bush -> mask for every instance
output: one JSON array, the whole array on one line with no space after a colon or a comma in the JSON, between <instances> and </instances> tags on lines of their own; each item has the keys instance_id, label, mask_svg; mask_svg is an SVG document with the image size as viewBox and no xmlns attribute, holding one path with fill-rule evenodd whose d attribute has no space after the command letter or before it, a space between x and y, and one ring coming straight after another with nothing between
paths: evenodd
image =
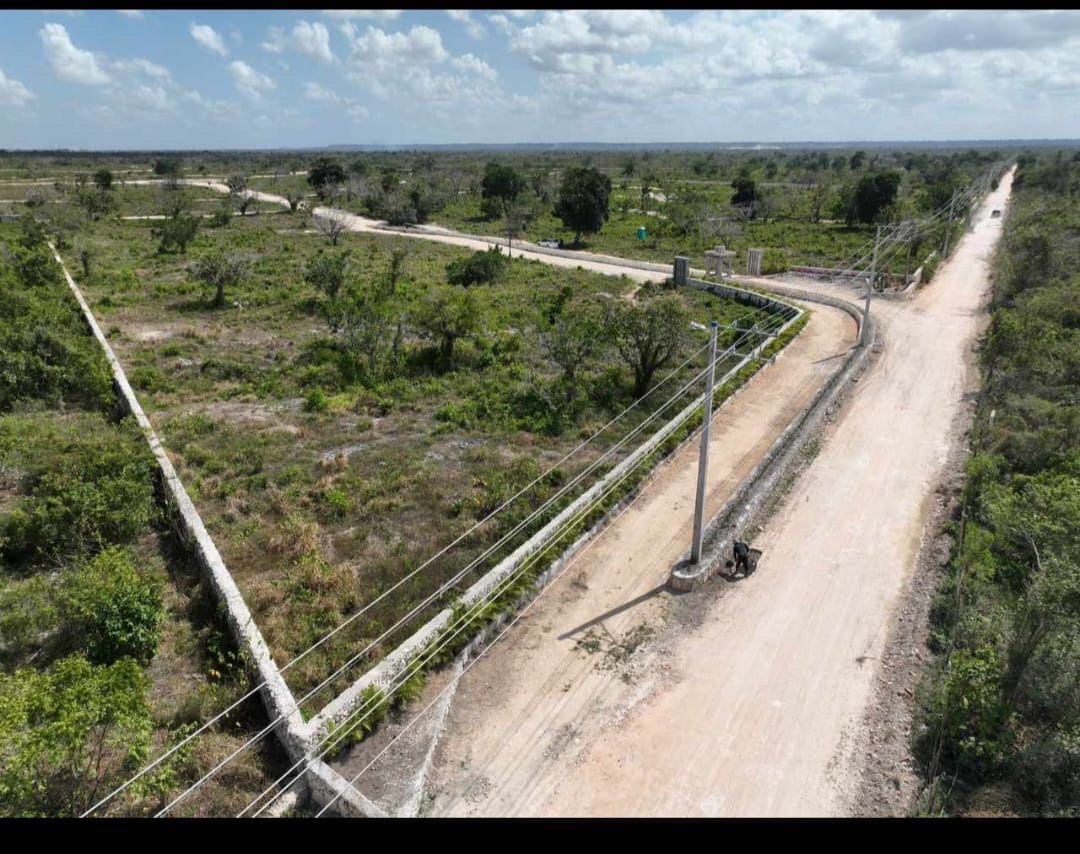
<instances>
[{"instance_id":1,"label":"bush","mask_svg":"<svg viewBox=\"0 0 1080 854\"><path fill-rule=\"evenodd\" d=\"M76 816L92 806L96 798L120 782L148 758L152 721L146 697L148 679L133 659L125 659L107 667L95 667L78 655L57 662L42 673L28 669L0 675L0 815L25 817L46 816Z\"/></svg>"},{"instance_id":2,"label":"bush","mask_svg":"<svg viewBox=\"0 0 1080 854\"><path fill-rule=\"evenodd\" d=\"M329 401L327 395L320 389L314 389L306 396L303 407L304 411L309 412L325 412L329 406Z\"/></svg>"},{"instance_id":3,"label":"bush","mask_svg":"<svg viewBox=\"0 0 1080 854\"><path fill-rule=\"evenodd\" d=\"M927 719L930 735L941 732L941 754L961 771L985 774L997 767L1003 757L1008 735L1006 728L1008 714L998 685L1002 674L1002 664L996 651L986 645L974 651L962 649L955 651L948 661L943 679L931 698Z\"/></svg>"},{"instance_id":4,"label":"bush","mask_svg":"<svg viewBox=\"0 0 1080 854\"><path fill-rule=\"evenodd\" d=\"M151 232L160 239L159 252L166 253L174 250L181 253L185 252L187 247L194 239L198 230L200 220L190 215L180 214L164 221L160 227Z\"/></svg>"},{"instance_id":5,"label":"bush","mask_svg":"<svg viewBox=\"0 0 1080 854\"><path fill-rule=\"evenodd\" d=\"M127 551L116 546L102 552L72 574L63 595L64 607L75 642L85 650L88 659L94 664L110 664L124 657L130 657L146 666L156 653L160 626L164 614L161 587L155 580L139 572Z\"/></svg>"},{"instance_id":6,"label":"bush","mask_svg":"<svg viewBox=\"0 0 1080 854\"><path fill-rule=\"evenodd\" d=\"M109 408L114 402L111 371L95 340L88 334L73 300L49 288L28 290L0 276L0 411L9 410L21 400L38 399L54 405L69 403L94 408Z\"/></svg>"},{"instance_id":7,"label":"bush","mask_svg":"<svg viewBox=\"0 0 1080 854\"><path fill-rule=\"evenodd\" d=\"M509 259L502 254L498 248L494 246L486 251L479 251L466 258L453 261L447 267L447 279L450 284L466 287L477 284L491 284L500 280L505 274L509 265Z\"/></svg>"},{"instance_id":8,"label":"bush","mask_svg":"<svg viewBox=\"0 0 1080 854\"><path fill-rule=\"evenodd\" d=\"M137 432L111 428L97 436L78 440L66 448L58 448L51 467L28 478L25 486L27 493L7 518L0 521L0 555L9 560L42 560L98 551L109 545L129 542L142 533L154 518L156 511L153 494L153 460Z\"/></svg>"}]
</instances>

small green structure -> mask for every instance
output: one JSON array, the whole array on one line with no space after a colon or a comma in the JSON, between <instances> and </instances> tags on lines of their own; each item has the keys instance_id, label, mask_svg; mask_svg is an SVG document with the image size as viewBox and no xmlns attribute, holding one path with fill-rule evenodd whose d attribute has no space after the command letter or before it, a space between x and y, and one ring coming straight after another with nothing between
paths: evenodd
<instances>
[{"instance_id":1,"label":"small green structure","mask_svg":"<svg viewBox=\"0 0 1080 854\"><path fill-rule=\"evenodd\" d=\"M640 226L637 230L637 239L640 241L644 241L647 236L647 230L645 226Z\"/></svg>"}]
</instances>

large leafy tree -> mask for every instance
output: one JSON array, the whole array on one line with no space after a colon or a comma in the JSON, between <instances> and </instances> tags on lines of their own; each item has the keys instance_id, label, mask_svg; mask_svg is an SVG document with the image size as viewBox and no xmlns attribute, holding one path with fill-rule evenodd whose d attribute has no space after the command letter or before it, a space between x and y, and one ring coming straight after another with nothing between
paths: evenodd
<instances>
[{"instance_id":1,"label":"large leafy tree","mask_svg":"<svg viewBox=\"0 0 1080 854\"><path fill-rule=\"evenodd\" d=\"M897 172L884 172L862 177L852 191L847 201L846 221L849 226L859 222L869 224L878 220L896 201L901 181L901 175Z\"/></svg>"},{"instance_id":2,"label":"large leafy tree","mask_svg":"<svg viewBox=\"0 0 1080 854\"><path fill-rule=\"evenodd\" d=\"M528 179L508 165L491 162L486 165L484 176L481 181L482 210L490 220L503 215L505 212L528 186Z\"/></svg>"},{"instance_id":3,"label":"large leafy tree","mask_svg":"<svg viewBox=\"0 0 1080 854\"><path fill-rule=\"evenodd\" d=\"M309 170L307 180L310 186L322 197L326 195L328 187L344 184L347 176L341 164L331 158L321 157L314 162Z\"/></svg>"},{"instance_id":4,"label":"large leafy tree","mask_svg":"<svg viewBox=\"0 0 1080 854\"><path fill-rule=\"evenodd\" d=\"M566 227L575 232L575 243L580 243L581 235L596 233L602 228L609 215L609 199L612 188L611 179L593 167L574 167L567 170L563 178L554 212L562 221Z\"/></svg>"},{"instance_id":5,"label":"large leafy tree","mask_svg":"<svg viewBox=\"0 0 1080 854\"><path fill-rule=\"evenodd\" d=\"M656 371L670 362L684 344L688 333L689 315L681 298L674 293L638 303L620 301L612 307L608 323L617 351L634 373L634 395L637 399L647 392Z\"/></svg>"}]
</instances>

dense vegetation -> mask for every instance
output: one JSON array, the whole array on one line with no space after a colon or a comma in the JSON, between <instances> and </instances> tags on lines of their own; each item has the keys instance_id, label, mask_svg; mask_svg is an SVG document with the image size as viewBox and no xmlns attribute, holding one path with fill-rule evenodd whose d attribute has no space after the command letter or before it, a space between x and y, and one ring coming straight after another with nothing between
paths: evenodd
<instances>
[{"instance_id":1,"label":"dense vegetation","mask_svg":"<svg viewBox=\"0 0 1080 854\"><path fill-rule=\"evenodd\" d=\"M2 195L44 222L91 303L281 664L514 494L694 351L688 319L734 321L742 310L721 300L502 256L380 236L331 233L299 205L318 201L404 224L428 221L502 237L588 239L581 247L660 262L722 243L739 251L763 245L767 273L801 263L835 265L864 254L875 225L939 208L1000 154L996 152L560 152L504 155L396 153L0 157L6 176L47 182L6 184ZM0 274L0 806L12 814L76 813L143 760L239 695L243 669L187 565L157 526L150 461L135 427L117 419L108 371L66 291L38 224L3 227ZM1076 473L1076 448L1075 379L1075 216L1053 207L1054 231L1016 228L1076 191L1076 163L1025 163L1009 239L1016 262L1005 261L987 353L988 384L971 478L962 552L936 610L939 650L955 649L928 694L926 757L936 778L975 786L1010 779L1027 809L1052 812L1076 803L1076 673L1046 677L1073 653L1073 586ZM643 411L581 456L533 486L523 501L287 675L295 690L308 688L475 557L645 416ZM259 716L245 707L243 715L134 789L117 811L142 813L240 744ZM195 800L192 810L221 813L264 785L265 754ZM895 272L914 267L936 243L932 236L894 256ZM371 652L350 675L377 659L432 612L429 608ZM287 196L292 211L249 201L246 186ZM172 181L210 175L230 186L229 196ZM131 183L157 175L165 185Z\"/></svg>"},{"instance_id":2,"label":"dense vegetation","mask_svg":"<svg viewBox=\"0 0 1080 854\"><path fill-rule=\"evenodd\" d=\"M996 256L992 320L982 352L984 386L976 415L956 551L932 613L934 649L941 654L924 690L923 726L916 747L930 781L922 809L1074 816L1080 812L1080 400L1080 177L1080 162L1059 155L1022 156L1003 236Z\"/></svg>"},{"instance_id":3,"label":"dense vegetation","mask_svg":"<svg viewBox=\"0 0 1080 854\"><path fill-rule=\"evenodd\" d=\"M169 575L180 581L190 571L181 556L169 556L168 538L158 530L159 513L154 494L154 463L140 431L129 417L120 419L106 359L85 324L47 244L43 226L27 214L17 226L0 226L0 517L0 816L77 816L190 727L191 715L230 701L246 680L213 612L169 586ZM141 814L160 805L182 780L191 780L225 744L196 756L186 749L142 779L108 809L114 814ZM207 666L221 668L215 682L181 688L173 669L193 678ZM228 784L210 796L230 799ZM246 766L250 774L264 760L257 758ZM232 797L243 796L244 786L233 785Z\"/></svg>"}]
</instances>

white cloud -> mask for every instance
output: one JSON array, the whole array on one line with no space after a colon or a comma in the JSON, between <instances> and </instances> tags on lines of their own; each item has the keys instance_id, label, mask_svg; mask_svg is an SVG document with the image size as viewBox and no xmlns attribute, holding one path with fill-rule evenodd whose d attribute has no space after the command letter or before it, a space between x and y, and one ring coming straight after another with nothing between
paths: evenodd
<instances>
[{"instance_id":1,"label":"white cloud","mask_svg":"<svg viewBox=\"0 0 1080 854\"><path fill-rule=\"evenodd\" d=\"M229 52L227 47L220 34L208 25L197 24L192 23L189 28L190 34L195 41L205 48L222 56L227 56Z\"/></svg>"},{"instance_id":2,"label":"white cloud","mask_svg":"<svg viewBox=\"0 0 1080 854\"><path fill-rule=\"evenodd\" d=\"M111 68L116 71L122 73L141 73L151 77L162 79L169 79L171 75L169 71L165 68L144 58L137 58L130 60L119 60L111 63Z\"/></svg>"},{"instance_id":3,"label":"white cloud","mask_svg":"<svg viewBox=\"0 0 1080 854\"><path fill-rule=\"evenodd\" d=\"M101 85L109 82L111 78L98 64L97 60L92 52L80 49L73 44L65 27L55 23L46 23L39 32L49 62L57 77L63 80L89 85Z\"/></svg>"},{"instance_id":4,"label":"white cloud","mask_svg":"<svg viewBox=\"0 0 1080 854\"><path fill-rule=\"evenodd\" d=\"M253 101L260 101L263 93L276 88L276 82L270 77L257 71L243 61L235 60L229 66L236 89Z\"/></svg>"},{"instance_id":5,"label":"white cloud","mask_svg":"<svg viewBox=\"0 0 1080 854\"><path fill-rule=\"evenodd\" d=\"M324 24L300 21L293 27L292 32L288 34L281 27L270 27L268 40L260 46L265 50L272 53L279 53L286 49L291 49L328 64L335 62L336 58L329 45L329 32Z\"/></svg>"},{"instance_id":6,"label":"white cloud","mask_svg":"<svg viewBox=\"0 0 1080 854\"><path fill-rule=\"evenodd\" d=\"M140 10L115 10L119 15L134 19L144 19L144 13Z\"/></svg>"},{"instance_id":7,"label":"white cloud","mask_svg":"<svg viewBox=\"0 0 1080 854\"><path fill-rule=\"evenodd\" d=\"M471 13L466 10L446 10L446 14L453 20L462 24L470 37L477 40L481 39L485 36L486 31L482 24L471 17Z\"/></svg>"},{"instance_id":8,"label":"white cloud","mask_svg":"<svg viewBox=\"0 0 1080 854\"><path fill-rule=\"evenodd\" d=\"M327 102L340 103L345 100L332 91L324 88L318 83L309 81L304 84L304 96L310 100Z\"/></svg>"},{"instance_id":9,"label":"white cloud","mask_svg":"<svg viewBox=\"0 0 1080 854\"><path fill-rule=\"evenodd\" d=\"M268 39L260 45L262 49L268 52L277 54L284 51L287 37L282 27L269 27L268 35Z\"/></svg>"},{"instance_id":10,"label":"white cloud","mask_svg":"<svg viewBox=\"0 0 1080 854\"><path fill-rule=\"evenodd\" d=\"M402 14L402 10L390 10L386 9L376 10L323 10L322 14L334 20L339 20L362 19L360 18L383 20L387 21L394 20Z\"/></svg>"},{"instance_id":11,"label":"white cloud","mask_svg":"<svg viewBox=\"0 0 1080 854\"><path fill-rule=\"evenodd\" d=\"M414 26L407 32L388 33L379 28L368 26L363 35L357 36L352 23L346 23L342 29L352 46L350 61L361 72L365 66L373 66L379 71L395 66L404 66L444 61L449 55L443 46L439 32L427 26Z\"/></svg>"},{"instance_id":12,"label":"white cloud","mask_svg":"<svg viewBox=\"0 0 1080 854\"><path fill-rule=\"evenodd\" d=\"M453 58L450 62L450 65L459 70L469 73L476 74L490 80L494 80L498 77L496 70L482 60L470 53Z\"/></svg>"},{"instance_id":13,"label":"white cloud","mask_svg":"<svg viewBox=\"0 0 1080 854\"><path fill-rule=\"evenodd\" d=\"M1 68L0 71L0 105L9 106L23 106L37 96L18 80L7 77Z\"/></svg>"},{"instance_id":14,"label":"white cloud","mask_svg":"<svg viewBox=\"0 0 1080 854\"><path fill-rule=\"evenodd\" d=\"M354 121L359 121L369 117L369 112L366 107L349 98L343 97L332 91L325 88L316 82L309 81L304 84L304 94L307 99L312 101L343 106L345 114Z\"/></svg>"}]
</instances>

